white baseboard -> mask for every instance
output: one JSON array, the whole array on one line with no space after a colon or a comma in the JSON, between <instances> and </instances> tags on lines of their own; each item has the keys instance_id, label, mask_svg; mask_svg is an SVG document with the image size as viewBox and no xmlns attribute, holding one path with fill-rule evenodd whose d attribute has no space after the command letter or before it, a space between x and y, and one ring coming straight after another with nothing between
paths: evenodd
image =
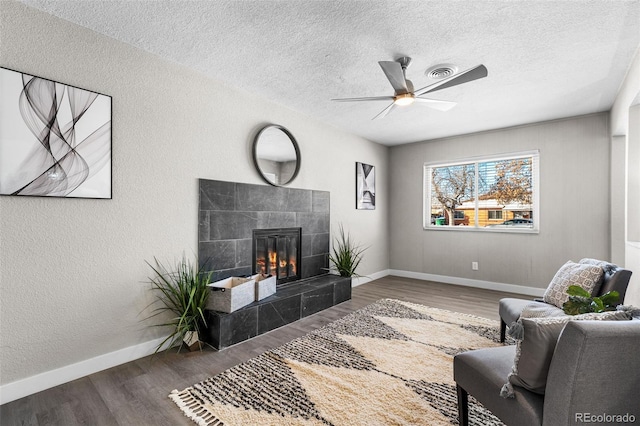
<instances>
[{"instance_id":1,"label":"white baseboard","mask_svg":"<svg viewBox=\"0 0 640 426\"><path fill-rule=\"evenodd\" d=\"M502 283L455 277L416 272L400 270L390 269L388 275L392 275L396 276L421 280L432 281L456 285L479 288L520 294L528 296L541 297L543 296L545 289L512 284Z\"/></svg>"},{"instance_id":2,"label":"white baseboard","mask_svg":"<svg viewBox=\"0 0 640 426\"><path fill-rule=\"evenodd\" d=\"M153 354L157 346L166 338L162 337L157 339L98 356L90 359L39 374L0 386L0 405L13 401L38 392L60 385L97 372L141 358Z\"/></svg>"},{"instance_id":3,"label":"white baseboard","mask_svg":"<svg viewBox=\"0 0 640 426\"><path fill-rule=\"evenodd\" d=\"M356 287L360 285L364 284L377 279L382 278L390 274L390 270L386 270L380 271L366 276L356 277L352 278L352 287Z\"/></svg>"}]
</instances>

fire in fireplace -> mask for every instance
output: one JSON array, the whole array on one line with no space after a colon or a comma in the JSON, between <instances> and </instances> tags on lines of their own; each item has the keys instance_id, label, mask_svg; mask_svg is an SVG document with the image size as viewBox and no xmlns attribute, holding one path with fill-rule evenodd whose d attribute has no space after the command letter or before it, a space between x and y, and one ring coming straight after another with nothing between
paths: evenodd
<instances>
[{"instance_id":1,"label":"fire in fireplace","mask_svg":"<svg viewBox=\"0 0 640 426\"><path fill-rule=\"evenodd\" d=\"M253 257L253 274L261 273L275 276L278 284L297 280L300 278L301 232L301 228L280 228L278 229L257 229L253 230L253 243L252 247Z\"/></svg>"}]
</instances>

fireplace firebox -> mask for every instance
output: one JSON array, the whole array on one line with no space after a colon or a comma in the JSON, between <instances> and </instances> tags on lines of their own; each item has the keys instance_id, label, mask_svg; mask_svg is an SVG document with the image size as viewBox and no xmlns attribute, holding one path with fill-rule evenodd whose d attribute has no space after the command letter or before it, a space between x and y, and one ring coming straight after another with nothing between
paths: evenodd
<instances>
[{"instance_id":1,"label":"fireplace firebox","mask_svg":"<svg viewBox=\"0 0 640 426\"><path fill-rule=\"evenodd\" d=\"M261 273L275 276L278 284L294 281L300 279L301 238L301 228L279 228L275 229L254 229L252 249L253 257L253 274Z\"/></svg>"}]
</instances>

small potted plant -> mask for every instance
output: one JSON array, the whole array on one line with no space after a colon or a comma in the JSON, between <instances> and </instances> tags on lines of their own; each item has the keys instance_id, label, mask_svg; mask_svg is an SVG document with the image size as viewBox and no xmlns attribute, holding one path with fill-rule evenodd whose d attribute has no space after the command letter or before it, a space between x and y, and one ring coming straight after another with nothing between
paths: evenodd
<instances>
[{"instance_id":1,"label":"small potted plant","mask_svg":"<svg viewBox=\"0 0 640 426\"><path fill-rule=\"evenodd\" d=\"M349 234L345 232L343 226L339 225L339 236L334 240L333 249L330 254L329 258L339 275L345 277L358 277L356 270L362 259L362 255L366 248L363 248L352 242Z\"/></svg>"},{"instance_id":2,"label":"small potted plant","mask_svg":"<svg viewBox=\"0 0 640 426\"><path fill-rule=\"evenodd\" d=\"M569 315L575 315L587 313L599 313L616 310L619 303L619 293L616 291L610 291L598 297L592 295L581 287L579 286L573 285L568 287L567 293L569 296L569 300L563 304L563 311Z\"/></svg>"},{"instance_id":3,"label":"small potted plant","mask_svg":"<svg viewBox=\"0 0 640 426\"><path fill-rule=\"evenodd\" d=\"M183 341L190 350L201 349L200 338L206 326L206 321L204 313L210 292L208 285L211 279L211 272L205 273L201 272L198 266L190 261L183 255L182 259L176 262L174 268L170 269L154 258L154 264L147 262L156 275L149 278L154 292L159 302L159 306L153 311L152 317L168 312L172 315L167 321L154 326L167 326L172 327L172 333L157 346L155 354L168 342L167 349Z\"/></svg>"}]
</instances>

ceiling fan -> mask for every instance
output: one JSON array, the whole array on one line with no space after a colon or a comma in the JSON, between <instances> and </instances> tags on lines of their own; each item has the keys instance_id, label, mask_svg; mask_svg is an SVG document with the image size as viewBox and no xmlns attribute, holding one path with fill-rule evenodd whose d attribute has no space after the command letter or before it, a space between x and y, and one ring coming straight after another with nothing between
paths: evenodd
<instances>
[{"instance_id":1,"label":"ceiling fan","mask_svg":"<svg viewBox=\"0 0 640 426\"><path fill-rule=\"evenodd\" d=\"M380 101L385 100L393 102L372 119L379 119L384 117L394 110L398 106L407 106L417 102L438 110L446 111L454 107L457 103L448 101L430 99L421 97L428 93L465 83L488 76L487 68L483 65L479 65L475 67L447 77L435 83L417 90L415 90L411 81L406 78L406 70L409 66L411 62L411 57L402 57L395 61L380 61L378 62L392 86L394 90L394 96L386 96L331 99L334 101L343 102L366 101Z\"/></svg>"}]
</instances>

